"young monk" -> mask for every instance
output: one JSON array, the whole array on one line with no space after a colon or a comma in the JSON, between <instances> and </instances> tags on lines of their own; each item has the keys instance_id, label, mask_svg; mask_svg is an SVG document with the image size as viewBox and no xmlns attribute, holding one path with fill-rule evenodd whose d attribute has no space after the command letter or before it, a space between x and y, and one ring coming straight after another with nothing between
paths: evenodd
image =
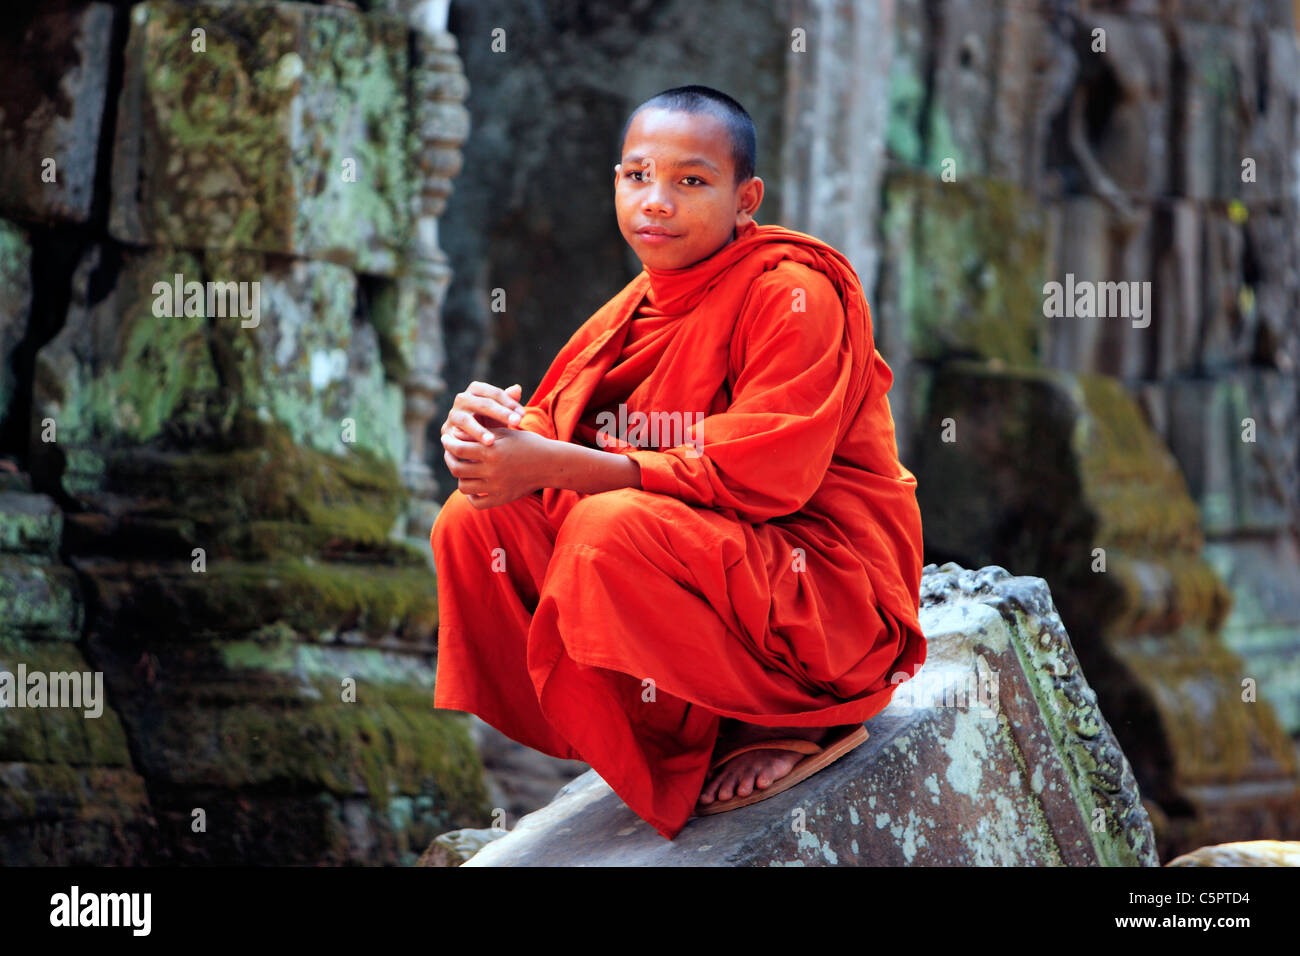
<instances>
[{"instance_id":1,"label":"young monk","mask_svg":"<svg viewBox=\"0 0 1300 956\"><path fill-rule=\"evenodd\" d=\"M441 609L435 707L474 712L509 736L553 756L587 761L641 819L672 840L691 817L763 799L864 741L863 722L885 708L900 680L912 677L927 655L917 618L923 543L913 475L899 463L888 399L893 374L873 345L869 310L858 278L845 258L819 239L754 220L765 186L755 174L755 131L747 112L731 98L705 86L666 90L639 106L627 124L613 184L619 228L645 269L572 335L525 406L518 384L505 389L474 381L455 398L441 431L446 463L458 482L431 530Z\"/></svg>"}]
</instances>

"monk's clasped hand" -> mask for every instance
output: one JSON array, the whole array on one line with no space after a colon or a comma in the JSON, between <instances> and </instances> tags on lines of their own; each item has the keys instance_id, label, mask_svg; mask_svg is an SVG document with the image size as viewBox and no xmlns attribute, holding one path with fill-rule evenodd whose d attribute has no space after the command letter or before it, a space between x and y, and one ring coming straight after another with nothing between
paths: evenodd
<instances>
[{"instance_id":1,"label":"monk's clasped hand","mask_svg":"<svg viewBox=\"0 0 1300 956\"><path fill-rule=\"evenodd\" d=\"M441 431L444 436L454 427L458 427L473 439L490 445L495 439L492 433L492 422L517 428L522 419L525 408L518 400L522 392L522 387L516 384L504 389L482 382L474 381L469 384L463 392L456 394Z\"/></svg>"},{"instance_id":2,"label":"monk's clasped hand","mask_svg":"<svg viewBox=\"0 0 1300 956\"><path fill-rule=\"evenodd\" d=\"M528 431L506 428L490 428L494 440L490 444L474 440L458 426L454 426L442 435L445 463L458 482L458 488L477 510L508 503L546 486L546 465L552 440Z\"/></svg>"}]
</instances>

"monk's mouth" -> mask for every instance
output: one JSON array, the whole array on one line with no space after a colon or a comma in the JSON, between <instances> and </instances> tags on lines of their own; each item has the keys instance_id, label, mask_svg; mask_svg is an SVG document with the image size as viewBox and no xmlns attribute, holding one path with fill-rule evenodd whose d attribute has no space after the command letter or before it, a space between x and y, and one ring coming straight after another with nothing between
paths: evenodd
<instances>
[{"instance_id":1,"label":"monk's mouth","mask_svg":"<svg viewBox=\"0 0 1300 956\"><path fill-rule=\"evenodd\" d=\"M656 244L679 238L679 236L675 234L655 232L639 231L636 233L642 241L653 244Z\"/></svg>"}]
</instances>

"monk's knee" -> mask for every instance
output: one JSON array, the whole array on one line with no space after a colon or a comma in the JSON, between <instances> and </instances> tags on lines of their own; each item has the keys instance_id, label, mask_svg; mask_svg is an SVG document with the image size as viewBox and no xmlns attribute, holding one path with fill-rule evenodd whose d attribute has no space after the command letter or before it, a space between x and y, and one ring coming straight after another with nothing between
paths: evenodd
<instances>
[{"instance_id":1,"label":"monk's knee","mask_svg":"<svg viewBox=\"0 0 1300 956\"><path fill-rule=\"evenodd\" d=\"M557 545L566 540L592 545L631 541L634 532L646 528L650 515L647 508L652 493L629 487L584 496L570 509L560 527Z\"/></svg>"},{"instance_id":2,"label":"monk's knee","mask_svg":"<svg viewBox=\"0 0 1300 956\"><path fill-rule=\"evenodd\" d=\"M473 521L480 513L470 505L466 496L458 490L454 490L445 501L435 519L430 536L430 544L436 554L445 544L448 535L463 532L467 521Z\"/></svg>"}]
</instances>

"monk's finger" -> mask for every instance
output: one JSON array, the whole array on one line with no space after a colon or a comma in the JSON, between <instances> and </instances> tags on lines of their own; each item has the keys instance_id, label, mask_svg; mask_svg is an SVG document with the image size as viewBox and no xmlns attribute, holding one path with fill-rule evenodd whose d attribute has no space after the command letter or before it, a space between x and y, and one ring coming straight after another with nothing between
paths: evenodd
<instances>
[{"instance_id":1,"label":"monk's finger","mask_svg":"<svg viewBox=\"0 0 1300 956\"><path fill-rule=\"evenodd\" d=\"M475 441L460 441L449 434L441 437L441 441L446 453L450 454L461 464L479 464L482 460L480 456L484 447Z\"/></svg>"},{"instance_id":2,"label":"monk's finger","mask_svg":"<svg viewBox=\"0 0 1300 956\"><path fill-rule=\"evenodd\" d=\"M471 403L479 401L472 396L463 400L458 397L457 406L451 414L450 419L454 425L458 425L476 441L485 444L490 444L495 439L488 426L478 420L476 413L482 413L477 405Z\"/></svg>"},{"instance_id":3,"label":"monk's finger","mask_svg":"<svg viewBox=\"0 0 1300 956\"><path fill-rule=\"evenodd\" d=\"M508 406L493 398L476 396L476 404L471 405L467 402L465 406L469 408L478 416L482 416L494 424L501 424L509 426L517 426L522 419L522 413Z\"/></svg>"},{"instance_id":4,"label":"monk's finger","mask_svg":"<svg viewBox=\"0 0 1300 956\"><path fill-rule=\"evenodd\" d=\"M474 449L484 447L473 442L453 442L449 444L444 443L444 456L450 456L449 462L456 463L452 473L459 477L464 476L479 476L484 473L485 463L475 455Z\"/></svg>"},{"instance_id":5,"label":"monk's finger","mask_svg":"<svg viewBox=\"0 0 1300 956\"><path fill-rule=\"evenodd\" d=\"M484 383L472 382L467 390L467 394L478 401L473 405L467 400L464 404L468 407L506 425L517 425L522 418L524 408L509 391Z\"/></svg>"},{"instance_id":6,"label":"monk's finger","mask_svg":"<svg viewBox=\"0 0 1300 956\"><path fill-rule=\"evenodd\" d=\"M460 415L450 416L442 429L443 434L451 433L462 440L478 442L478 438L456 423L462 420ZM484 420L470 412L474 420L480 425L490 430L496 423L489 420Z\"/></svg>"},{"instance_id":7,"label":"monk's finger","mask_svg":"<svg viewBox=\"0 0 1300 956\"><path fill-rule=\"evenodd\" d=\"M451 414L450 419L453 425L457 425L470 435L475 441L490 445L491 439L490 426L496 422L494 416L485 414L476 403L478 400L472 397L457 399L457 406Z\"/></svg>"},{"instance_id":8,"label":"monk's finger","mask_svg":"<svg viewBox=\"0 0 1300 956\"><path fill-rule=\"evenodd\" d=\"M504 406L522 415L525 408L518 400L522 393L522 386L517 384L501 389L487 383L475 382L470 385L480 387L472 389L475 393L494 399Z\"/></svg>"},{"instance_id":9,"label":"monk's finger","mask_svg":"<svg viewBox=\"0 0 1300 956\"><path fill-rule=\"evenodd\" d=\"M467 463L463 462L452 455L449 451L444 451L444 460L453 476L459 479L465 474L465 470L468 466Z\"/></svg>"},{"instance_id":10,"label":"monk's finger","mask_svg":"<svg viewBox=\"0 0 1300 956\"><path fill-rule=\"evenodd\" d=\"M458 484L458 489L470 500L471 504L481 505L489 499L490 495L483 490L483 484L482 480L472 480L461 480Z\"/></svg>"}]
</instances>

